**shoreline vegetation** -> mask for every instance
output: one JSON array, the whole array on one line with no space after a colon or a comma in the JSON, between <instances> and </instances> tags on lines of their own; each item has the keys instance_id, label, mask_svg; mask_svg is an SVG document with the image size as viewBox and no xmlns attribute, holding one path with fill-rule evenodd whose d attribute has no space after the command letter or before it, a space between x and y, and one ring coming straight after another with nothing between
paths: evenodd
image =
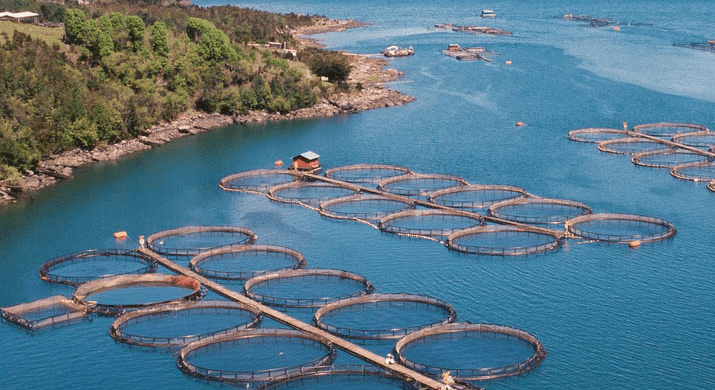
<instances>
[{"instance_id":1,"label":"shoreline vegetation","mask_svg":"<svg viewBox=\"0 0 715 390\"><path fill-rule=\"evenodd\" d=\"M390 62L372 55L362 55L343 52L350 65L350 72L345 81L347 88L335 88L331 93L321 97L311 106L283 112L271 112L265 109L233 114L209 113L191 108L179 114L175 119L157 124L140 131L137 137L110 143L98 143L94 148L75 148L44 158L36 164L36 168L23 170L21 183L0 181L0 205L15 201L58 182L72 178L73 170L96 162L113 161L133 153L158 147L175 139L208 131L212 129L233 124L251 124L274 121L328 117L405 104L415 99L383 85L397 79L404 74L393 68L388 68ZM368 24L352 20L335 20L313 16L313 24L293 28L288 32L296 42L297 49L318 48L323 45L310 35L364 27ZM309 79L319 77L308 72Z\"/></svg>"}]
</instances>

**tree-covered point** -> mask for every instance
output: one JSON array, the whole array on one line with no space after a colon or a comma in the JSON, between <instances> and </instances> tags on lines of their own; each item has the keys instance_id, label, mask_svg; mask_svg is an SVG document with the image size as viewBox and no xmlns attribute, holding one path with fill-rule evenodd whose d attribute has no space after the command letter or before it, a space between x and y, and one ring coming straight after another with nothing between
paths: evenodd
<instances>
[{"instance_id":1,"label":"tree-covered point","mask_svg":"<svg viewBox=\"0 0 715 390\"><path fill-rule=\"evenodd\" d=\"M189 6L158 6L141 2L92 4L82 8L67 8L59 6L47 15L60 15L64 24L63 42L45 42L24 33L0 34L0 181L16 178L21 170L34 168L42 158L76 147L90 149L102 143L113 143L140 135L142 131L159 122L171 120L191 108L230 115L259 110L286 112L314 105L320 95L330 91L319 79L306 77L308 66L315 74L328 76L331 81L344 81L349 73L349 65L335 53L318 50L300 52L311 65L285 58L283 51L244 43L276 41L292 44L291 28L313 22L308 16L280 15L228 6L204 8ZM13 4L17 7L34 2L0 0L0 5Z\"/></svg>"}]
</instances>

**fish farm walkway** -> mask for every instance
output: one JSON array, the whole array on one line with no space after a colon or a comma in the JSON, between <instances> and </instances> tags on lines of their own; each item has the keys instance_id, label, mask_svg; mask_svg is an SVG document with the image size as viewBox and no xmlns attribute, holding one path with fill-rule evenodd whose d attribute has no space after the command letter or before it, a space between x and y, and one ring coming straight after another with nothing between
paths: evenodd
<instances>
[{"instance_id":1,"label":"fish farm walkway","mask_svg":"<svg viewBox=\"0 0 715 390\"><path fill-rule=\"evenodd\" d=\"M307 324L284 313L259 303L235 291L229 289L218 283L212 281L146 248L138 248L139 252L151 258L171 271L196 279L209 289L230 300L244 304L261 312L263 315L290 327L316 337L324 338L340 349L367 362L421 384L431 389L439 389L445 384L419 373L399 364L386 364L384 357L311 325Z\"/></svg>"}]
</instances>

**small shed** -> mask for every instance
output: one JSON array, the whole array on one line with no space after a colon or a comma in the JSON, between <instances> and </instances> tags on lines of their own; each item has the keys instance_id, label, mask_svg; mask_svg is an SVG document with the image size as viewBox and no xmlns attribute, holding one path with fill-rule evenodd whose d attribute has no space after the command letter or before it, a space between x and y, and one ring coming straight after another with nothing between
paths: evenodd
<instances>
[{"instance_id":1,"label":"small shed","mask_svg":"<svg viewBox=\"0 0 715 390\"><path fill-rule=\"evenodd\" d=\"M310 151L305 152L293 157L293 163L291 168L298 170L311 171L320 169L319 157L320 157L317 153Z\"/></svg>"}]
</instances>

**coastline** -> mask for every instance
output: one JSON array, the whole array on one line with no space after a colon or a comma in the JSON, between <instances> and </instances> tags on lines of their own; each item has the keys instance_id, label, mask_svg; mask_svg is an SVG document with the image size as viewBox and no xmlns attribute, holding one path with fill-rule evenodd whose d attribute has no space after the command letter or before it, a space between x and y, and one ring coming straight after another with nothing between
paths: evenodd
<instances>
[{"instance_id":1,"label":"coastline","mask_svg":"<svg viewBox=\"0 0 715 390\"><path fill-rule=\"evenodd\" d=\"M345 53L349 58L353 68L348 79L348 83L361 83L362 89L347 93L339 92L321 100L315 106L292 111L284 114L261 111L252 112L243 115L229 116L216 113L211 114L193 111L186 112L173 121L156 125L143 131L139 137L109 145L101 145L91 150L75 149L51 156L40 162L35 170L23 172L24 182L22 186L14 187L0 183L0 205L15 201L63 180L72 179L73 170L95 162L114 161L130 154L158 147L175 139L198 134L216 128L234 124L249 124L265 122L328 117L400 105L410 102L415 99L383 85L399 78L404 74L393 68L388 68L389 63L386 59L368 55ZM363 27L368 24L351 20L335 20L320 18L315 25L292 31L293 36L299 41L301 46L321 47L320 42L309 35L331 32Z\"/></svg>"}]
</instances>

